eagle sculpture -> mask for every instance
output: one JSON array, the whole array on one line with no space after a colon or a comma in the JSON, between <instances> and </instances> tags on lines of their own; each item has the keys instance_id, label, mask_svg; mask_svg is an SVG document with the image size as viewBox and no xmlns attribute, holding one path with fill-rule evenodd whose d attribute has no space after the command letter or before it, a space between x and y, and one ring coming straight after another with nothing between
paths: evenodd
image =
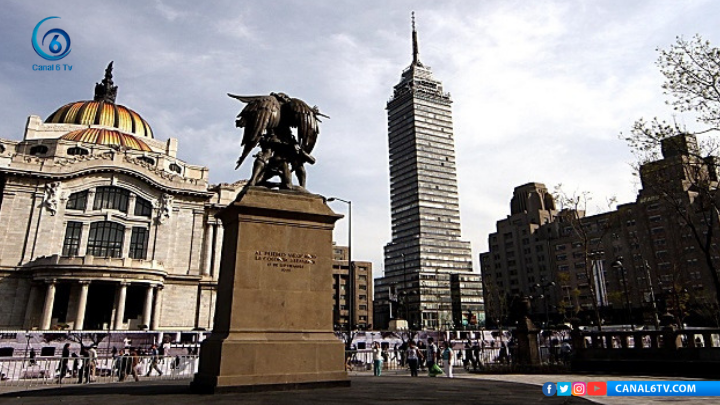
<instances>
[{"instance_id":1,"label":"eagle sculpture","mask_svg":"<svg viewBox=\"0 0 720 405\"><path fill-rule=\"evenodd\" d=\"M295 172L301 189L305 189L306 181L305 163L315 164L315 158L311 156L319 134L319 117L330 117L320 113L317 106L311 107L302 100L290 97L283 93L272 93L267 96L240 96L232 94L227 95L247 104L237 116L236 126L244 129L241 146L243 147L241 154L237 161L236 170L240 167L252 150L259 146L261 150L256 155L251 178L248 183L249 186L261 185L268 187L278 187L284 189L293 189L290 173ZM268 182L275 176L280 176L280 183Z\"/></svg>"}]
</instances>

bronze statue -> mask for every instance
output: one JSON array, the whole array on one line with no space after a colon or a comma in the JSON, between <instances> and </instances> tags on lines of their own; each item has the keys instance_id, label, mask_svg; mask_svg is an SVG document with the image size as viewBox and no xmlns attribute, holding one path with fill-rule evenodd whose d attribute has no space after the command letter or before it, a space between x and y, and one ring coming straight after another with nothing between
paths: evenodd
<instances>
[{"instance_id":1,"label":"bronze statue","mask_svg":"<svg viewBox=\"0 0 720 405\"><path fill-rule=\"evenodd\" d=\"M247 104L237 116L236 127L245 129L242 140L243 152L237 161L236 170L240 167L246 158L255 147L259 146L262 150L255 157L252 175L247 186L261 185L270 188L277 187L283 189L299 189L292 185L292 171L298 179L300 189L304 190L306 185L305 163L315 164L315 158L310 155L315 145L319 131L319 116L330 118L320 113L317 106L311 107L302 100L290 97L283 93L272 93L268 96L241 96L230 94L227 95ZM281 177L279 184L268 181L275 176ZM296 129L297 137L293 135L292 128Z\"/></svg>"}]
</instances>

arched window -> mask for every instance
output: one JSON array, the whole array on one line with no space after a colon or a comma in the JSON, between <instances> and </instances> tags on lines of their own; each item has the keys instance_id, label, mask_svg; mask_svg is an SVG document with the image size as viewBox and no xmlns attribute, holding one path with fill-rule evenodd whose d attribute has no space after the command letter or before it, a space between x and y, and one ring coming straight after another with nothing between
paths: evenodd
<instances>
[{"instance_id":1,"label":"arched window","mask_svg":"<svg viewBox=\"0 0 720 405\"><path fill-rule=\"evenodd\" d=\"M87 248L87 254L100 257L121 257L125 230L125 226L121 224L107 221L97 222L91 224L89 234Z\"/></svg>"},{"instance_id":2,"label":"arched window","mask_svg":"<svg viewBox=\"0 0 720 405\"><path fill-rule=\"evenodd\" d=\"M169 169L172 171L177 172L175 173L181 174L182 172L182 168L178 165L174 163L173 163L169 165Z\"/></svg>"},{"instance_id":3,"label":"arched window","mask_svg":"<svg viewBox=\"0 0 720 405\"><path fill-rule=\"evenodd\" d=\"M71 210L85 210L87 204L88 190L83 191L74 193L70 195L67 202L66 209Z\"/></svg>"},{"instance_id":4,"label":"arched window","mask_svg":"<svg viewBox=\"0 0 720 405\"><path fill-rule=\"evenodd\" d=\"M138 196L136 199L134 211L134 215L139 216L150 217L152 214L152 206L151 202L142 198Z\"/></svg>"},{"instance_id":5,"label":"arched window","mask_svg":"<svg viewBox=\"0 0 720 405\"><path fill-rule=\"evenodd\" d=\"M70 155L80 155L84 156L85 155L89 155L89 151L86 149L78 147L72 147L67 150L67 154Z\"/></svg>"},{"instance_id":6,"label":"arched window","mask_svg":"<svg viewBox=\"0 0 720 405\"><path fill-rule=\"evenodd\" d=\"M30 155L36 156L37 155L43 155L47 153L48 151L48 147L44 145L37 145L30 148Z\"/></svg>"},{"instance_id":7,"label":"arched window","mask_svg":"<svg viewBox=\"0 0 720 405\"><path fill-rule=\"evenodd\" d=\"M110 186L98 187L96 191L93 209L95 210L104 209L115 209L127 213L128 209L128 205L129 191L118 187Z\"/></svg>"}]
</instances>

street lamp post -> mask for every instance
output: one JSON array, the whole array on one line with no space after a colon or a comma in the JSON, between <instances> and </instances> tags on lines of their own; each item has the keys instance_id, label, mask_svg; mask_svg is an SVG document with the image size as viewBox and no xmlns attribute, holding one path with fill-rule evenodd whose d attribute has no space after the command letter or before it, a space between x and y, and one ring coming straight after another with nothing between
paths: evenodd
<instances>
[{"instance_id":1,"label":"street lamp post","mask_svg":"<svg viewBox=\"0 0 720 405\"><path fill-rule=\"evenodd\" d=\"M544 299L545 319L545 328L549 327L549 308L548 297L546 291L551 287L555 287L556 283L554 282L549 282L545 283L545 278L541 276L540 282L544 284L535 283L534 287L541 290L541 296L540 298Z\"/></svg>"},{"instance_id":2,"label":"street lamp post","mask_svg":"<svg viewBox=\"0 0 720 405\"><path fill-rule=\"evenodd\" d=\"M28 358L29 354L29 348L30 344L29 344L31 337L31 335L27 330L25 334L26 339L26 343L25 354L23 360L22 368L26 367L25 366L26 359Z\"/></svg>"},{"instance_id":3,"label":"street lamp post","mask_svg":"<svg viewBox=\"0 0 720 405\"><path fill-rule=\"evenodd\" d=\"M657 307L656 300L654 292L652 280L651 278L650 267L645 260L644 265L646 272L646 276L648 280L653 311L653 315L655 327L656 330L659 330L659 319Z\"/></svg>"},{"instance_id":4,"label":"street lamp post","mask_svg":"<svg viewBox=\"0 0 720 405\"><path fill-rule=\"evenodd\" d=\"M348 306L348 326L347 324L349 339L352 333L352 328L354 320L355 311L354 310L354 293L355 295L354 286L354 267L352 259L352 205L351 201L335 197L331 197L327 199L328 202L339 201L347 204L348 208L348 281L347 285L349 292L346 294Z\"/></svg>"}]
</instances>

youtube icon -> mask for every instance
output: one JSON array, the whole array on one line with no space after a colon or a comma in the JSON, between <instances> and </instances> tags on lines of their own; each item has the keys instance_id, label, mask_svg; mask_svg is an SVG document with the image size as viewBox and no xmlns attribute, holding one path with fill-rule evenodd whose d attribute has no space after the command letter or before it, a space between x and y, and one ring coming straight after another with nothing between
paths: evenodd
<instances>
[{"instance_id":1,"label":"youtube icon","mask_svg":"<svg viewBox=\"0 0 720 405\"><path fill-rule=\"evenodd\" d=\"M607 382L587 382L587 395L594 396L603 396L607 395Z\"/></svg>"}]
</instances>

